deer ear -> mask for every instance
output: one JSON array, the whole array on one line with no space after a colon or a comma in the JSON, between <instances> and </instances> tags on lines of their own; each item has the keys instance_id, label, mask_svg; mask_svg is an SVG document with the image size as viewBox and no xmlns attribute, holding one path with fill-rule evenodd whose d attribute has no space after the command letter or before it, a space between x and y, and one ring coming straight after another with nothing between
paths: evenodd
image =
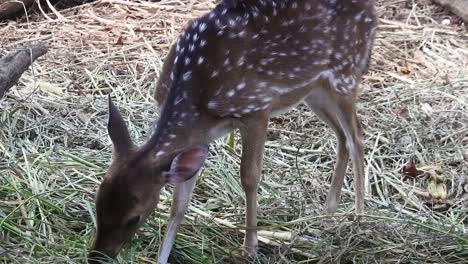
<instances>
[{"instance_id":1,"label":"deer ear","mask_svg":"<svg viewBox=\"0 0 468 264\"><path fill-rule=\"evenodd\" d=\"M114 147L114 152L118 155L126 155L133 145L127 128L123 119L118 110L112 101L109 94L108 100L109 104L108 109L108 133L110 137Z\"/></svg>"},{"instance_id":2,"label":"deer ear","mask_svg":"<svg viewBox=\"0 0 468 264\"><path fill-rule=\"evenodd\" d=\"M194 176L201 168L203 164L206 159L208 152L208 145L197 145L193 147L180 153L173 159L169 172L165 173L165 178L166 182L173 183L180 183L188 180Z\"/></svg>"}]
</instances>

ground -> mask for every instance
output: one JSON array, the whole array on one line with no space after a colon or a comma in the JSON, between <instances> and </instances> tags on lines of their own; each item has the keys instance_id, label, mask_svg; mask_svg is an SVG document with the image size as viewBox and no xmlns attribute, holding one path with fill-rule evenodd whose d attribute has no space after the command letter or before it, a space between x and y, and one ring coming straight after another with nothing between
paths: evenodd
<instances>
[{"instance_id":1,"label":"ground","mask_svg":"<svg viewBox=\"0 0 468 264\"><path fill-rule=\"evenodd\" d=\"M322 212L335 159L335 138L332 132L303 105L271 121L265 153L263 176L259 199L260 251L253 263L465 263L468 258L468 165L468 35L461 21L447 11L425 0L413 1L382 0L377 2L380 20L371 67L360 88L358 111L365 131L367 196L365 214L358 217L353 214L352 174L350 169L343 190L343 201L335 216L326 216ZM106 95L111 92L130 127L132 137L140 143L148 136L158 112L152 96L162 63L170 45L188 20L204 13L215 5L212 0L166 1L152 3L136 1L103 0L59 11L60 17L52 13L0 24L0 53L39 41L49 44L51 50L30 69L0 103L0 263L82 263L94 234L94 193L111 159L111 146L106 133L107 110ZM209 159L197 184L193 201L179 234L172 255L172 263L231 263L242 240L244 197L238 176L240 145L237 133L233 144L225 137L212 145ZM169 186L163 192L160 207L141 231L119 256L120 263L153 263L166 226L171 190Z\"/></svg>"}]
</instances>

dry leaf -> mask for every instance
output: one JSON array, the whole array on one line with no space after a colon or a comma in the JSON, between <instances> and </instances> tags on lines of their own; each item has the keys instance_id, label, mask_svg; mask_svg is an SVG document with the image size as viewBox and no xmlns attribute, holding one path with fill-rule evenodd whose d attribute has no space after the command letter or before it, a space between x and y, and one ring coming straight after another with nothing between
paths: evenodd
<instances>
[{"instance_id":1,"label":"dry leaf","mask_svg":"<svg viewBox=\"0 0 468 264\"><path fill-rule=\"evenodd\" d=\"M444 175L441 167L437 165L433 165L429 166L425 166L418 169L424 172L424 173L427 177L429 181L427 188L431 195L433 199L445 201L447 198L447 192L445 183L446 179Z\"/></svg>"},{"instance_id":2,"label":"dry leaf","mask_svg":"<svg viewBox=\"0 0 468 264\"><path fill-rule=\"evenodd\" d=\"M406 176L412 177L416 177L423 174L424 172L417 169L414 163L410 160L402 167L402 173Z\"/></svg>"},{"instance_id":3,"label":"dry leaf","mask_svg":"<svg viewBox=\"0 0 468 264\"><path fill-rule=\"evenodd\" d=\"M401 73L406 74L410 74L412 71L411 67L408 65L406 66L401 68L400 71Z\"/></svg>"},{"instance_id":4,"label":"dry leaf","mask_svg":"<svg viewBox=\"0 0 468 264\"><path fill-rule=\"evenodd\" d=\"M41 80L38 84L39 88L40 89L45 92L52 93L58 95L63 95L63 92L61 88L59 88L59 87L47 82L42 82Z\"/></svg>"},{"instance_id":5,"label":"dry leaf","mask_svg":"<svg viewBox=\"0 0 468 264\"><path fill-rule=\"evenodd\" d=\"M122 35L119 35L115 42L116 45L123 45L124 44Z\"/></svg>"},{"instance_id":6,"label":"dry leaf","mask_svg":"<svg viewBox=\"0 0 468 264\"><path fill-rule=\"evenodd\" d=\"M408 106L399 106L396 108L391 109L392 112L400 118L404 120L408 120L409 118L409 111L407 107Z\"/></svg>"}]
</instances>

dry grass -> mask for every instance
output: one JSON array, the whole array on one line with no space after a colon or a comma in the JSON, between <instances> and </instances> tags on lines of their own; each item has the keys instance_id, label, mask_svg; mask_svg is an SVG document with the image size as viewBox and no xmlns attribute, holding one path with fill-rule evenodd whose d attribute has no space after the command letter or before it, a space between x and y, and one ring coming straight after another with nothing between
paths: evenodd
<instances>
[{"instance_id":1,"label":"dry grass","mask_svg":"<svg viewBox=\"0 0 468 264\"><path fill-rule=\"evenodd\" d=\"M468 194L463 190L468 171L468 34L451 16L426 1L392 1L378 1L381 21L373 55L373 64L361 87L359 113L365 127L367 196L367 213L359 218L353 215L352 177L347 177L339 213L332 218L321 213L334 162L335 136L304 105L272 121L265 154L264 177L261 187L259 219L262 241L256 263L465 263L468 258ZM158 74L169 46L185 23L214 6L213 1L163 1L157 4L138 1L104 0L82 6L60 11L61 17L51 14L30 18L29 22L0 23L0 53L39 41L50 44L50 52L36 63L0 103L0 263L82 263L94 231L94 192L110 160L111 148L106 132L106 94L112 92L130 127L132 135L140 143L146 138L157 115L152 96ZM174 263L229 263L242 241L243 211L243 194L238 175L240 147L237 143L232 151L226 138L213 143L209 160L195 190L195 195L172 254ZM120 262L153 263L165 228L170 200L170 186L163 192L161 207L119 258ZM442 201L429 198L430 177L403 177L401 167L412 159L419 166L440 167L441 181L438 186L446 189L448 198ZM452 25L441 25L444 18L452 18Z\"/></svg>"}]
</instances>

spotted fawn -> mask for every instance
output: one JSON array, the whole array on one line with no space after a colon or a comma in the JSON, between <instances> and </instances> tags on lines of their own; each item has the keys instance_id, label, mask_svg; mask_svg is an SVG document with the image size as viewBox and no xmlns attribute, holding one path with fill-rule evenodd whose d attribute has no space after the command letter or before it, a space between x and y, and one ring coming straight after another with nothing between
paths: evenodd
<instances>
[{"instance_id":1,"label":"spotted fawn","mask_svg":"<svg viewBox=\"0 0 468 264\"><path fill-rule=\"evenodd\" d=\"M356 113L357 90L361 77L368 67L377 20L373 0L222 0L212 11L190 22L171 48L163 66L154 96L161 110L155 131L143 146L134 146L121 116L109 97L108 132L113 144L113 160L96 194L97 234L89 261L94 264L102 253L115 258L125 242L129 241L157 206L161 190L166 183L175 185L169 223L159 253L159 263L167 263L179 227L188 207L198 174L208 155L208 144L235 129L239 129L242 137L242 150L240 170L240 180L245 193L245 219L247 227L242 252L247 255L253 254L258 246L257 231L257 192L261 175L263 153L269 118L282 113L304 101L316 115L333 129L337 138L337 159L325 207L327 213L334 213L339 205L344 176L351 157L354 173L355 208L358 214L364 210L364 154L362 140L362 129Z\"/></svg>"}]
</instances>

